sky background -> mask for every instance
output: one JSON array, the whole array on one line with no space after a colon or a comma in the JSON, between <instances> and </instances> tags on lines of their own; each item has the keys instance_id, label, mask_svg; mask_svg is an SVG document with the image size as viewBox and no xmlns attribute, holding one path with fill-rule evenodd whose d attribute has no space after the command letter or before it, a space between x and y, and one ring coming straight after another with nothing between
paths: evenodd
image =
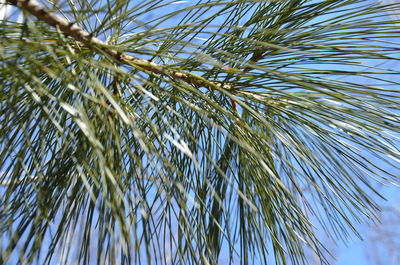
<instances>
[{"instance_id":1,"label":"sky background","mask_svg":"<svg viewBox=\"0 0 400 265\"><path fill-rule=\"evenodd\" d=\"M400 265L400 259L400 244L400 228L400 210L399 201L400 203L399 189L395 187L384 187L382 186L378 188L387 199L387 201L377 199L379 204L385 210L381 213L383 223L377 226L370 224L356 225L360 233L363 237L363 242L354 236L347 243L343 242L334 242L328 238L322 233L320 236L321 241L325 243L327 248L330 250L336 260L331 259L332 265L378 265L382 264L389 265ZM11 9L0 4L0 19L3 19ZM396 0L379 0L381 2L392 3ZM311 255L310 260L311 264L316 264L315 259ZM390 14L394 17L400 18L400 14ZM396 67L396 65L386 65L387 68ZM0 3L4 3L4 0L0 0Z\"/></svg>"}]
</instances>

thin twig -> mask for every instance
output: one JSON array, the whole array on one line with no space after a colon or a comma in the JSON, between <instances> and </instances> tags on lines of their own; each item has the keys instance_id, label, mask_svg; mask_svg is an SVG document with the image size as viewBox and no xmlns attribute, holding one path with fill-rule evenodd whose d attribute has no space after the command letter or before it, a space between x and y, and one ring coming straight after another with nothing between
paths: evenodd
<instances>
[{"instance_id":1,"label":"thin twig","mask_svg":"<svg viewBox=\"0 0 400 265\"><path fill-rule=\"evenodd\" d=\"M36 17L41 21L45 22L53 27L57 28L65 34L88 46L93 46L97 47L121 63L130 65L134 64L150 72L167 76L184 81L196 87L205 87L209 89L220 88L220 89L231 90L234 86L231 84L224 84L217 82L211 82L199 76L184 72L168 69L169 65L162 65L126 54L121 53L111 48L105 43L91 34L82 29L74 23L54 13L47 10L39 3L35 0L6 0L6 2L12 5L20 7Z\"/></svg>"}]
</instances>

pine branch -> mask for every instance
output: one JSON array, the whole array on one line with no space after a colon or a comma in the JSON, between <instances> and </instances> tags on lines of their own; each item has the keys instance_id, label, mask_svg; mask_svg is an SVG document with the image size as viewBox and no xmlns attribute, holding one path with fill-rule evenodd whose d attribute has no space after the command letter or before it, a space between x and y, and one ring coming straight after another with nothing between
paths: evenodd
<instances>
[{"instance_id":1,"label":"pine branch","mask_svg":"<svg viewBox=\"0 0 400 265\"><path fill-rule=\"evenodd\" d=\"M195 75L191 73L169 69L168 65L157 64L153 62L126 54L120 53L119 51L112 49L105 43L91 34L82 29L74 23L58 15L47 10L39 3L35 0L6 0L6 2L25 10L40 20L62 31L64 34L69 36L89 47L97 47L122 64L133 65L139 66L143 69L153 73L181 80L196 87L205 87L209 89L220 89L231 90L234 86L229 83L225 84L218 82L212 82L207 80L200 76Z\"/></svg>"}]
</instances>

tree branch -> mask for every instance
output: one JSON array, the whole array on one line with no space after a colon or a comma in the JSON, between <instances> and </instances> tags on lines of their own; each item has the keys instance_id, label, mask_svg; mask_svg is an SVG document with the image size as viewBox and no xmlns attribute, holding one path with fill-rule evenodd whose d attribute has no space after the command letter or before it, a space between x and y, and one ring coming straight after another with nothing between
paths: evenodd
<instances>
[{"instance_id":1,"label":"tree branch","mask_svg":"<svg viewBox=\"0 0 400 265\"><path fill-rule=\"evenodd\" d=\"M108 45L91 34L85 31L75 24L60 16L47 10L39 3L35 0L6 0L7 3L18 7L27 11L42 21L62 31L63 33L88 46L93 46L98 47L112 57L122 64L135 65L139 66L145 70L154 73L159 74L181 80L196 87L205 87L209 89L219 88L222 89L229 90L233 88L233 84L225 84L218 82L212 82L207 80L200 76L189 73L168 69L168 65L164 65L158 64L126 54L121 53L108 47Z\"/></svg>"}]
</instances>

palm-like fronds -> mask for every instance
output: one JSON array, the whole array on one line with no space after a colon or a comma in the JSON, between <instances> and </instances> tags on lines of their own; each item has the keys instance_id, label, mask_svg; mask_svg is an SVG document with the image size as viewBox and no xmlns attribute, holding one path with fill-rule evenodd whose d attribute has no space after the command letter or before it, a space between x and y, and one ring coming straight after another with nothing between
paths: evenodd
<instances>
[{"instance_id":1,"label":"palm-like fronds","mask_svg":"<svg viewBox=\"0 0 400 265\"><path fill-rule=\"evenodd\" d=\"M374 182L396 183L399 170L399 111L398 68L385 66L398 60L400 29L386 14L400 9L399 3L385 6L357 0L225 1L201 1L194 3L183 1L66 1L62 3L8 0L19 13L23 9L23 20L18 23L15 15L0 24L0 70L1 172L0 227L2 231L0 263L81 264L216 264L223 259L244 264L275 262L279 264L303 264L305 245L321 256L326 251L314 235L314 220L334 237L342 238L354 230L353 223L374 217L377 207L372 198Z\"/></svg>"}]
</instances>

